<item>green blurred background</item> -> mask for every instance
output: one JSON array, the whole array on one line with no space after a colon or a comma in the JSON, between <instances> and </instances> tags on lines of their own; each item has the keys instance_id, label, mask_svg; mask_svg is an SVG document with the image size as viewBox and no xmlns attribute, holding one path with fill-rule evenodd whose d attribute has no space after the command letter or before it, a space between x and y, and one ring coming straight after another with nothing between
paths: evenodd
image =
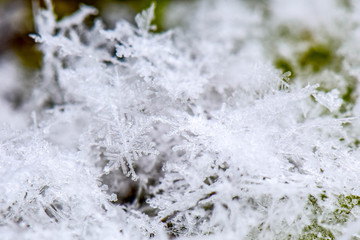
<instances>
[{"instance_id":1,"label":"green blurred background","mask_svg":"<svg viewBox=\"0 0 360 240\"><path fill-rule=\"evenodd\" d=\"M33 39L28 35L35 32L34 21L33 22L34 14L33 6L39 6L44 7L45 4L43 0L0 0L0 59L5 55L11 54L17 56L23 66L30 71L39 69L41 66L41 53L37 50ZM159 0L155 1L151 0L53 0L54 9L57 19L60 19L75 12L81 4L90 5L96 7L99 11L99 15L110 29L115 22L121 18L127 19L129 21L133 21L135 15L142 10L148 8L153 1L156 4L154 24L156 25L159 32L164 31L163 18L164 12L169 3L180 0Z\"/></svg>"}]
</instances>

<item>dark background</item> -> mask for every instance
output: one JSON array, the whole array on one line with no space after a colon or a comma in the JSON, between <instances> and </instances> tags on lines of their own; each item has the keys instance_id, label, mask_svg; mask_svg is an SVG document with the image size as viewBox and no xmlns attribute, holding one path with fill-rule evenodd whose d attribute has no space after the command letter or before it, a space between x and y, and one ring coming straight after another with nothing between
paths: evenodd
<instances>
[{"instance_id":1,"label":"dark background","mask_svg":"<svg viewBox=\"0 0 360 240\"><path fill-rule=\"evenodd\" d=\"M31 71L40 69L41 65L41 53L37 50L33 39L28 34L35 33L34 20L34 11L33 6L45 7L44 0L0 0L0 59L4 56L10 54L17 56L24 68ZM165 30L163 26L163 15L169 2L177 0L159 0L155 1L149 0L53 0L54 11L58 20L76 11L82 3L96 7L99 11L99 15L110 29L116 19L124 18L132 22L135 15L142 10L148 8L152 2L156 3L154 24L158 26L156 31L160 32Z\"/></svg>"}]
</instances>

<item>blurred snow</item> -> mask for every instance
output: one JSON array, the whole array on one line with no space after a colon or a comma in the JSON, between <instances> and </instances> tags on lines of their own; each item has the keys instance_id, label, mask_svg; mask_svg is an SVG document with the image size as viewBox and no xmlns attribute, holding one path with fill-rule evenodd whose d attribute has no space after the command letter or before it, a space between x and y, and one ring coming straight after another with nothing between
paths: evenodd
<instances>
[{"instance_id":1,"label":"blurred snow","mask_svg":"<svg viewBox=\"0 0 360 240\"><path fill-rule=\"evenodd\" d=\"M22 65L18 63L16 57L7 55L9 56L2 56L0 59L0 117L0 124L3 125L5 124L17 129L27 127L29 119L26 112L16 109L17 105L21 103L24 92L22 80L25 76Z\"/></svg>"}]
</instances>

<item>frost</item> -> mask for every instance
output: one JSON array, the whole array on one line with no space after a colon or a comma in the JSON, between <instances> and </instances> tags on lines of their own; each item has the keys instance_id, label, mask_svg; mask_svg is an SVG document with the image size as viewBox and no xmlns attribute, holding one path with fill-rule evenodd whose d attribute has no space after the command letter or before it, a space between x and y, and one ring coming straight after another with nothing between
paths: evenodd
<instances>
[{"instance_id":1,"label":"frost","mask_svg":"<svg viewBox=\"0 0 360 240\"><path fill-rule=\"evenodd\" d=\"M36 21L37 31L33 36L43 54L43 66L38 80L26 102L14 109L5 96L20 89L25 91L14 63L1 63L0 72L7 76L0 91L0 105L2 109L0 132L0 234L3 239L283 239L312 239L321 236L325 239L346 239L359 235L359 156L359 62L359 4L353 0L349 6L342 0L320 1L313 6L297 0L290 3L284 0L267 1L201 0L188 3L179 1L168 9L174 12L189 12L194 17L171 16L178 21L179 27L159 33L153 32L154 4L136 16L134 25L124 20L118 21L113 29L107 29L99 18L90 25L84 23L90 15L97 15L97 9L83 5L75 14L56 21L50 1L46 1L46 9L37 9Z\"/></svg>"},{"instance_id":2,"label":"frost","mask_svg":"<svg viewBox=\"0 0 360 240\"><path fill-rule=\"evenodd\" d=\"M143 12L139 14L135 17L135 21L139 29L142 34L146 34L150 30L154 30L154 26L151 25L151 21L153 20L154 16L155 3L152 3L149 9L145 10L143 10Z\"/></svg>"},{"instance_id":3,"label":"frost","mask_svg":"<svg viewBox=\"0 0 360 240\"><path fill-rule=\"evenodd\" d=\"M316 101L330 110L330 112L332 112L336 110L340 107L342 103L342 99L339 99L339 95L340 93L337 89L333 89L332 91L328 93L320 92L316 94L314 94Z\"/></svg>"}]
</instances>

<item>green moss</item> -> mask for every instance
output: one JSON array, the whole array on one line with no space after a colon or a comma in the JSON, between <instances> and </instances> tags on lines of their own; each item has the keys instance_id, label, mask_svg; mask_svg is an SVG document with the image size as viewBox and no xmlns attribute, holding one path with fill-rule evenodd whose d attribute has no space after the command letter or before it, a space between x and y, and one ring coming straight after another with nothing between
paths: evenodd
<instances>
[{"instance_id":1,"label":"green moss","mask_svg":"<svg viewBox=\"0 0 360 240\"><path fill-rule=\"evenodd\" d=\"M354 104L356 100L356 97L354 95L355 87L351 86L347 86L346 92L342 95L342 97L343 101L347 103L351 103Z\"/></svg>"},{"instance_id":2,"label":"green moss","mask_svg":"<svg viewBox=\"0 0 360 240\"><path fill-rule=\"evenodd\" d=\"M324 193L320 195L321 200L324 201L329 197ZM323 171L323 170L322 169L322 171Z\"/></svg>"},{"instance_id":3,"label":"green moss","mask_svg":"<svg viewBox=\"0 0 360 240\"><path fill-rule=\"evenodd\" d=\"M318 221L319 215L320 217L323 213L323 209L319 206L318 201L318 199L314 196L309 194L308 199L308 205L307 209L311 211L312 215L310 216L311 220L311 223L303 228L302 233L302 235L297 239L302 240L311 240L315 239L328 240L335 239L335 238L332 232L319 224ZM324 201L328 198L324 193L320 195L320 200Z\"/></svg>"},{"instance_id":4,"label":"green moss","mask_svg":"<svg viewBox=\"0 0 360 240\"><path fill-rule=\"evenodd\" d=\"M300 54L298 61L300 66L302 69L307 68L311 68L312 71L316 73L328 66L332 63L334 56L334 55L329 47L325 45L314 45L304 52Z\"/></svg>"},{"instance_id":5,"label":"green moss","mask_svg":"<svg viewBox=\"0 0 360 240\"><path fill-rule=\"evenodd\" d=\"M40 69L41 65L42 57L42 53L36 49L35 45L32 42L20 40L20 43L13 43L13 48L12 48L19 58L24 66L30 69Z\"/></svg>"},{"instance_id":6,"label":"green moss","mask_svg":"<svg viewBox=\"0 0 360 240\"><path fill-rule=\"evenodd\" d=\"M155 12L155 16L154 23L155 23L157 27L157 31L159 31L160 32L165 30L163 25L163 21L164 13L168 4L171 0L157 0L159 1L155 1L156 5Z\"/></svg>"},{"instance_id":7,"label":"green moss","mask_svg":"<svg viewBox=\"0 0 360 240\"><path fill-rule=\"evenodd\" d=\"M316 239L323 240L328 240L335 239L335 238L332 232L329 230L318 224L317 221L312 221L311 224L303 228L303 235L298 239L301 240L312 240Z\"/></svg>"},{"instance_id":8,"label":"green moss","mask_svg":"<svg viewBox=\"0 0 360 240\"><path fill-rule=\"evenodd\" d=\"M357 138L354 142L354 144L356 148L360 146L360 140L358 139Z\"/></svg>"},{"instance_id":9,"label":"green moss","mask_svg":"<svg viewBox=\"0 0 360 240\"><path fill-rule=\"evenodd\" d=\"M349 195L345 196L346 195L340 195L338 198L338 203L340 208L347 212L352 210L355 206L360 206L360 196L353 195Z\"/></svg>"},{"instance_id":10,"label":"green moss","mask_svg":"<svg viewBox=\"0 0 360 240\"><path fill-rule=\"evenodd\" d=\"M336 200L335 203L336 208L333 210L326 209L324 206L320 206L319 200L320 199L324 202L328 200L328 196L324 193L320 194L319 199L316 197L312 195L309 195L308 200L307 209L311 211L310 220L310 224L304 227L302 231L302 235L298 238L301 240L320 239L324 240L331 239L335 239L334 234L327 228L323 226L326 226L344 224L348 221L351 215L353 208L360 205L360 196L352 195L339 195Z\"/></svg>"},{"instance_id":11,"label":"green moss","mask_svg":"<svg viewBox=\"0 0 360 240\"><path fill-rule=\"evenodd\" d=\"M290 80L294 78L295 76L295 74L292 66L289 60L280 57L274 61L274 66L280 70L282 70L282 73L291 72L291 75L289 77Z\"/></svg>"},{"instance_id":12,"label":"green moss","mask_svg":"<svg viewBox=\"0 0 360 240\"><path fill-rule=\"evenodd\" d=\"M315 196L311 195L309 195L308 200L309 209L311 210L314 216L315 217L322 213L322 209L321 208L318 204L318 200Z\"/></svg>"},{"instance_id":13,"label":"green moss","mask_svg":"<svg viewBox=\"0 0 360 240\"><path fill-rule=\"evenodd\" d=\"M59 20L66 16L70 15L75 12L79 9L79 1L62 1L57 0L53 1L54 12L56 16L57 20Z\"/></svg>"},{"instance_id":14,"label":"green moss","mask_svg":"<svg viewBox=\"0 0 360 240\"><path fill-rule=\"evenodd\" d=\"M212 176L210 176L206 178L203 182L208 185L210 185L214 183L218 180L219 177L216 175Z\"/></svg>"},{"instance_id":15,"label":"green moss","mask_svg":"<svg viewBox=\"0 0 360 240\"><path fill-rule=\"evenodd\" d=\"M310 204L311 205L315 207L316 206L317 208L317 200L313 195L309 195L308 200Z\"/></svg>"},{"instance_id":16,"label":"green moss","mask_svg":"<svg viewBox=\"0 0 360 240\"><path fill-rule=\"evenodd\" d=\"M71 1L53 0L54 10L58 20L73 13L79 9L80 4L85 4L95 6L101 12L105 5L111 3L120 3L125 4L134 10L134 12L138 13L145 9L149 8L152 3L155 3L156 6L154 14L154 18L153 22L157 27L157 33L165 30L162 23L163 21L164 12L166 11L166 8L171 1L172 0L116 0L118 1L112 0L101 0L103 1L95 0L75 0Z\"/></svg>"},{"instance_id":17,"label":"green moss","mask_svg":"<svg viewBox=\"0 0 360 240\"><path fill-rule=\"evenodd\" d=\"M343 113L347 112L347 111L351 110L356 101L357 96L356 91L356 82L354 85L351 80L348 80L349 85L347 87L345 92L341 97L343 101L343 103L341 107L340 108L340 112Z\"/></svg>"},{"instance_id":18,"label":"green moss","mask_svg":"<svg viewBox=\"0 0 360 240\"><path fill-rule=\"evenodd\" d=\"M328 220L329 223L336 224L342 224L346 223L349 219L351 215L351 212L355 206L360 206L360 196L352 195L346 195L348 196L343 195L339 195L337 199L337 203L336 204L337 208L332 212L330 216L331 216Z\"/></svg>"}]
</instances>

